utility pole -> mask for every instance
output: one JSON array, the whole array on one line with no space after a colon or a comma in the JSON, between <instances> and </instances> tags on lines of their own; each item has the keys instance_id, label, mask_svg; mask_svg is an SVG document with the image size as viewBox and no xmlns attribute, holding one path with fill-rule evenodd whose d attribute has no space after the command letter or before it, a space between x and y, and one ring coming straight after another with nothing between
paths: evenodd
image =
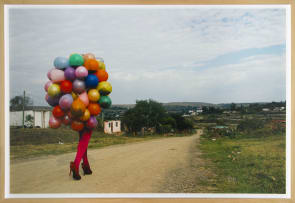
<instances>
[{"instance_id":1,"label":"utility pole","mask_svg":"<svg viewBox=\"0 0 295 203\"><path fill-rule=\"evenodd\" d=\"M23 129L24 127L24 119L25 115L24 117L25 104L25 92L24 90L23 99L23 103L22 101L23 105Z\"/></svg>"}]
</instances>

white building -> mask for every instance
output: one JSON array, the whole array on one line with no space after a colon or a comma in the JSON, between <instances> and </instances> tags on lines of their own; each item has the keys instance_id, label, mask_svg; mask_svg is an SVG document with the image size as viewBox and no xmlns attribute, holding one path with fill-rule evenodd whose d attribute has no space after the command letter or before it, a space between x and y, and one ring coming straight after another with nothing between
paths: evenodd
<instances>
[{"instance_id":1,"label":"white building","mask_svg":"<svg viewBox=\"0 0 295 203\"><path fill-rule=\"evenodd\" d=\"M51 115L50 107L28 107L24 112L25 126L30 126L34 127L47 128L49 127L49 119ZM23 111L21 110L11 110L10 113L10 126L15 126L15 127L24 125L23 124ZM32 122L28 122L26 119L28 115L31 115L32 119Z\"/></svg>"},{"instance_id":2,"label":"white building","mask_svg":"<svg viewBox=\"0 0 295 203\"><path fill-rule=\"evenodd\" d=\"M104 133L108 134L119 133L121 132L121 121L119 120L113 120L111 121L105 121L104 124Z\"/></svg>"}]
</instances>

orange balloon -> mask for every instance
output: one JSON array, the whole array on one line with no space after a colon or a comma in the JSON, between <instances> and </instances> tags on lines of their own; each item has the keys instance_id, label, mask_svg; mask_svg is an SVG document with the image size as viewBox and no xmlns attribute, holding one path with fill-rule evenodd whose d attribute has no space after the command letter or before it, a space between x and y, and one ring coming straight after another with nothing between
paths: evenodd
<instances>
[{"instance_id":1,"label":"orange balloon","mask_svg":"<svg viewBox=\"0 0 295 203\"><path fill-rule=\"evenodd\" d=\"M84 54L83 57L84 61L88 60L89 59L95 59L95 55L91 53L86 53L88 54Z\"/></svg>"},{"instance_id":2,"label":"orange balloon","mask_svg":"<svg viewBox=\"0 0 295 203\"><path fill-rule=\"evenodd\" d=\"M107 81L108 77L108 73L103 69L99 69L96 73L96 75L98 78L99 82L103 81Z\"/></svg>"},{"instance_id":3,"label":"orange balloon","mask_svg":"<svg viewBox=\"0 0 295 203\"><path fill-rule=\"evenodd\" d=\"M97 103L92 103L92 102L88 105L88 109L90 113L90 114L95 116L99 114L101 111L100 105Z\"/></svg>"},{"instance_id":4,"label":"orange balloon","mask_svg":"<svg viewBox=\"0 0 295 203\"><path fill-rule=\"evenodd\" d=\"M71 125L72 129L76 131L80 131L83 130L84 126L84 123L79 121L74 120Z\"/></svg>"},{"instance_id":5,"label":"orange balloon","mask_svg":"<svg viewBox=\"0 0 295 203\"><path fill-rule=\"evenodd\" d=\"M79 99L74 100L71 106L71 113L74 117L78 117L83 116L84 113L86 108L84 103L78 98Z\"/></svg>"},{"instance_id":6,"label":"orange balloon","mask_svg":"<svg viewBox=\"0 0 295 203\"><path fill-rule=\"evenodd\" d=\"M87 70L90 71L97 71L99 68L99 62L98 64L97 60L93 59L89 59L85 61L84 64L84 68L85 66Z\"/></svg>"}]
</instances>

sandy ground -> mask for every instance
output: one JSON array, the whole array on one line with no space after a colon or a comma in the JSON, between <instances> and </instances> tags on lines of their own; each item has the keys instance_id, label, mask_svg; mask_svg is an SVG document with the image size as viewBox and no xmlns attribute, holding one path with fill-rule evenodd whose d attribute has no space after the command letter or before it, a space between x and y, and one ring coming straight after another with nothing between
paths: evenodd
<instances>
[{"instance_id":1,"label":"sandy ground","mask_svg":"<svg viewBox=\"0 0 295 203\"><path fill-rule=\"evenodd\" d=\"M202 132L198 131L195 135L187 137L180 137L166 138L130 144L112 146L100 149L88 150L89 160L93 174L84 176L81 167L80 172L82 179L75 182L69 174L69 163L75 158L75 153L70 153L61 155L15 162L11 164L10 173L10 187L11 193L112 193L151 193L174 192L192 192L196 186L195 184L196 166L200 160L192 162L192 155L196 158L199 153L196 145Z\"/></svg>"}]
</instances>

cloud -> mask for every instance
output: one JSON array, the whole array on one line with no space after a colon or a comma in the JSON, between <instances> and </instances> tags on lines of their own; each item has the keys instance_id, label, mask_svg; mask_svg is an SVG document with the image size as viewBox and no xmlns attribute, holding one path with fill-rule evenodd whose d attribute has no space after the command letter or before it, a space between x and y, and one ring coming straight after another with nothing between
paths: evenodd
<instances>
[{"instance_id":1,"label":"cloud","mask_svg":"<svg viewBox=\"0 0 295 203\"><path fill-rule=\"evenodd\" d=\"M58 56L69 56L72 52L83 53L91 52L104 57L113 87L112 96L114 103L128 103L133 102L137 99L150 97L165 101L176 99L181 100L217 102L222 100L238 100L242 97L238 94L230 95L224 85L224 81L216 75L217 73L240 81L246 73L239 74L238 68L243 68L244 61L237 63L237 69L216 67L207 63L221 56L228 54L229 58L226 63L220 64L224 67L233 60L233 53L249 49L260 49L285 44L285 9L239 9L171 8L167 9L159 8L111 8L75 9L31 9L11 8L9 13L10 27L10 56L11 86L12 96L20 93L25 89L32 92L36 104L44 104L44 89L40 84L42 80L47 81L46 72L52 68L54 58ZM270 91L262 94L267 98L281 99L281 88L276 89L277 98ZM254 64L257 69L262 70L269 65L266 58L259 67ZM271 80L278 75L267 75ZM282 60L278 67L285 65ZM226 70L227 75L219 70ZM201 70L195 72L196 67ZM254 100L259 97L250 97ZM226 88L231 88L230 83ZM277 58L273 54L271 58ZM250 70L255 72L255 68ZM242 89L247 87L241 86Z\"/></svg>"}]
</instances>

